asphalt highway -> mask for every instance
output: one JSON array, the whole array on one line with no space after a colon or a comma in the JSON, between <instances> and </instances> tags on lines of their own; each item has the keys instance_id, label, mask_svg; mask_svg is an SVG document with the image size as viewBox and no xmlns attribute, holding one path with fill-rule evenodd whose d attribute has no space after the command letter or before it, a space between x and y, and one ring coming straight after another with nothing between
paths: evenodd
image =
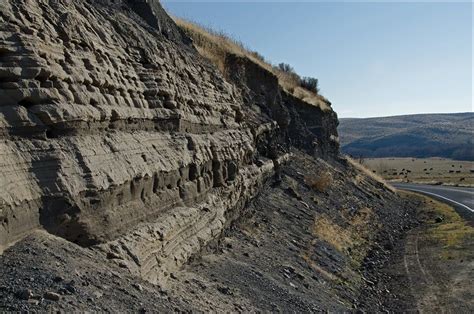
<instances>
[{"instance_id":1,"label":"asphalt highway","mask_svg":"<svg viewBox=\"0 0 474 314\"><path fill-rule=\"evenodd\" d=\"M474 188L459 187L435 185L427 185L404 183L393 183L394 188L421 193L453 206L459 214L470 221L474 221Z\"/></svg>"}]
</instances>

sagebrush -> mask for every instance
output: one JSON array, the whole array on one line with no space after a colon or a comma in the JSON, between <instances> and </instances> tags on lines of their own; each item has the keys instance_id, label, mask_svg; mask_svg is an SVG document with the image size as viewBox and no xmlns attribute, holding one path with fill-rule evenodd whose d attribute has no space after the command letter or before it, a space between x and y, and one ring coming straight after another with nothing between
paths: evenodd
<instances>
[{"instance_id":1,"label":"sagebrush","mask_svg":"<svg viewBox=\"0 0 474 314\"><path fill-rule=\"evenodd\" d=\"M316 175L306 176L305 179L305 183L314 190L318 191L319 192L324 192L332 185L333 179L330 173L328 172L323 172L321 173Z\"/></svg>"}]
</instances>

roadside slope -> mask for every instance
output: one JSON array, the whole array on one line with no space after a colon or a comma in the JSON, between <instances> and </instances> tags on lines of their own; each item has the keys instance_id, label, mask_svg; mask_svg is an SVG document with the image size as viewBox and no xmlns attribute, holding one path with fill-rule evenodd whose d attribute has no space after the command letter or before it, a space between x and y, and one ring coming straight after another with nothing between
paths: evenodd
<instances>
[{"instance_id":1,"label":"roadside slope","mask_svg":"<svg viewBox=\"0 0 474 314\"><path fill-rule=\"evenodd\" d=\"M385 306L391 311L406 311L468 313L474 311L474 290L472 286L472 279L474 275L474 261L474 229L472 224L461 217L450 206L425 196L413 193L403 192L404 196L418 202L418 216L421 222L420 226L410 231L405 239L395 249L392 261L389 267L382 270L382 278L397 278L391 281L383 280L383 283L388 284L387 289L398 296L398 298L391 298L381 294L380 296L384 301Z\"/></svg>"},{"instance_id":2,"label":"roadside slope","mask_svg":"<svg viewBox=\"0 0 474 314\"><path fill-rule=\"evenodd\" d=\"M0 246L9 246L1 256L0 309L11 311L159 311L165 308L177 311L294 310L311 311L318 309L350 310L359 304L358 297L368 284L361 272L368 263L386 263L393 243L412 224L413 207L381 183L354 166L339 154L337 116L326 99L315 94L316 104L283 87L277 75L245 55L226 53L223 72L198 53L188 36L170 19L157 0L52 0L30 1L11 0L0 2L0 22L7 47L0 47L0 94L4 96L0 112Z\"/></svg>"},{"instance_id":3,"label":"roadside slope","mask_svg":"<svg viewBox=\"0 0 474 314\"><path fill-rule=\"evenodd\" d=\"M46 310L59 309L69 311L100 310L123 311L155 311L165 307L180 310L213 311L287 311L310 312L325 310L338 311L365 309L368 305L362 305L361 300L378 305L378 290L371 290L369 265L386 265L394 244L413 223L413 207L381 184L368 177L345 161L329 162L300 151L294 151L291 160L282 166L278 175L271 178L262 186L258 195L240 212L227 212L236 216L235 223L182 267L172 269L168 280L159 279L153 284L137 275L130 266L139 255L127 236L117 242L107 243L111 250L105 250L103 245L83 248L45 233L36 233L8 249L0 258L4 275L0 279L1 292L0 307L5 310ZM44 299L44 294L50 291L60 295L58 302ZM174 241L162 251L181 249L183 243ZM140 229L130 235L136 239L141 239ZM150 255L150 261L144 260L146 264L152 263L156 256ZM32 294L24 300L21 296L24 292ZM35 260L34 268L29 262L19 262ZM154 230L149 227L146 232L150 233ZM379 311L386 308L380 304Z\"/></svg>"}]
</instances>

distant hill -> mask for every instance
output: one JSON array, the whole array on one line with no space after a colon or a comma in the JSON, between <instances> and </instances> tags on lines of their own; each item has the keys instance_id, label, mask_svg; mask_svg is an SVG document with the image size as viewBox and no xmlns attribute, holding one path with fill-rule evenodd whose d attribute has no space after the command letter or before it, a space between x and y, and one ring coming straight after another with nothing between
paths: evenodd
<instances>
[{"instance_id":1,"label":"distant hill","mask_svg":"<svg viewBox=\"0 0 474 314\"><path fill-rule=\"evenodd\" d=\"M355 156L372 157L442 157L460 160L474 160L474 112L466 113L444 114L423 114L385 117L369 118L342 118L338 129L343 153Z\"/></svg>"}]
</instances>

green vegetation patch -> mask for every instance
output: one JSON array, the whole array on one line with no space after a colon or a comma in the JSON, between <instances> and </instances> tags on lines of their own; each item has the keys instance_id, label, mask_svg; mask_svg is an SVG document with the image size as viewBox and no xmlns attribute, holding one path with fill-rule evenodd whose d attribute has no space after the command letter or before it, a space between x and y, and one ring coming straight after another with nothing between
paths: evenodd
<instances>
[{"instance_id":1,"label":"green vegetation patch","mask_svg":"<svg viewBox=\"0 0 474 314\"><path fill-rule=\"evenodd\" d=\"M422 205L420 209L420 215L427 227L426 233L430 240L443 246L440 254L443 259L464 258L469 256L474 257L474 253L466 249L468 242L474 242L474 228L455 211L452 207L448 205L425 196L418 195L413 193L408 193L413 195L421 201Z\"/></svg>"}]
</instances>

